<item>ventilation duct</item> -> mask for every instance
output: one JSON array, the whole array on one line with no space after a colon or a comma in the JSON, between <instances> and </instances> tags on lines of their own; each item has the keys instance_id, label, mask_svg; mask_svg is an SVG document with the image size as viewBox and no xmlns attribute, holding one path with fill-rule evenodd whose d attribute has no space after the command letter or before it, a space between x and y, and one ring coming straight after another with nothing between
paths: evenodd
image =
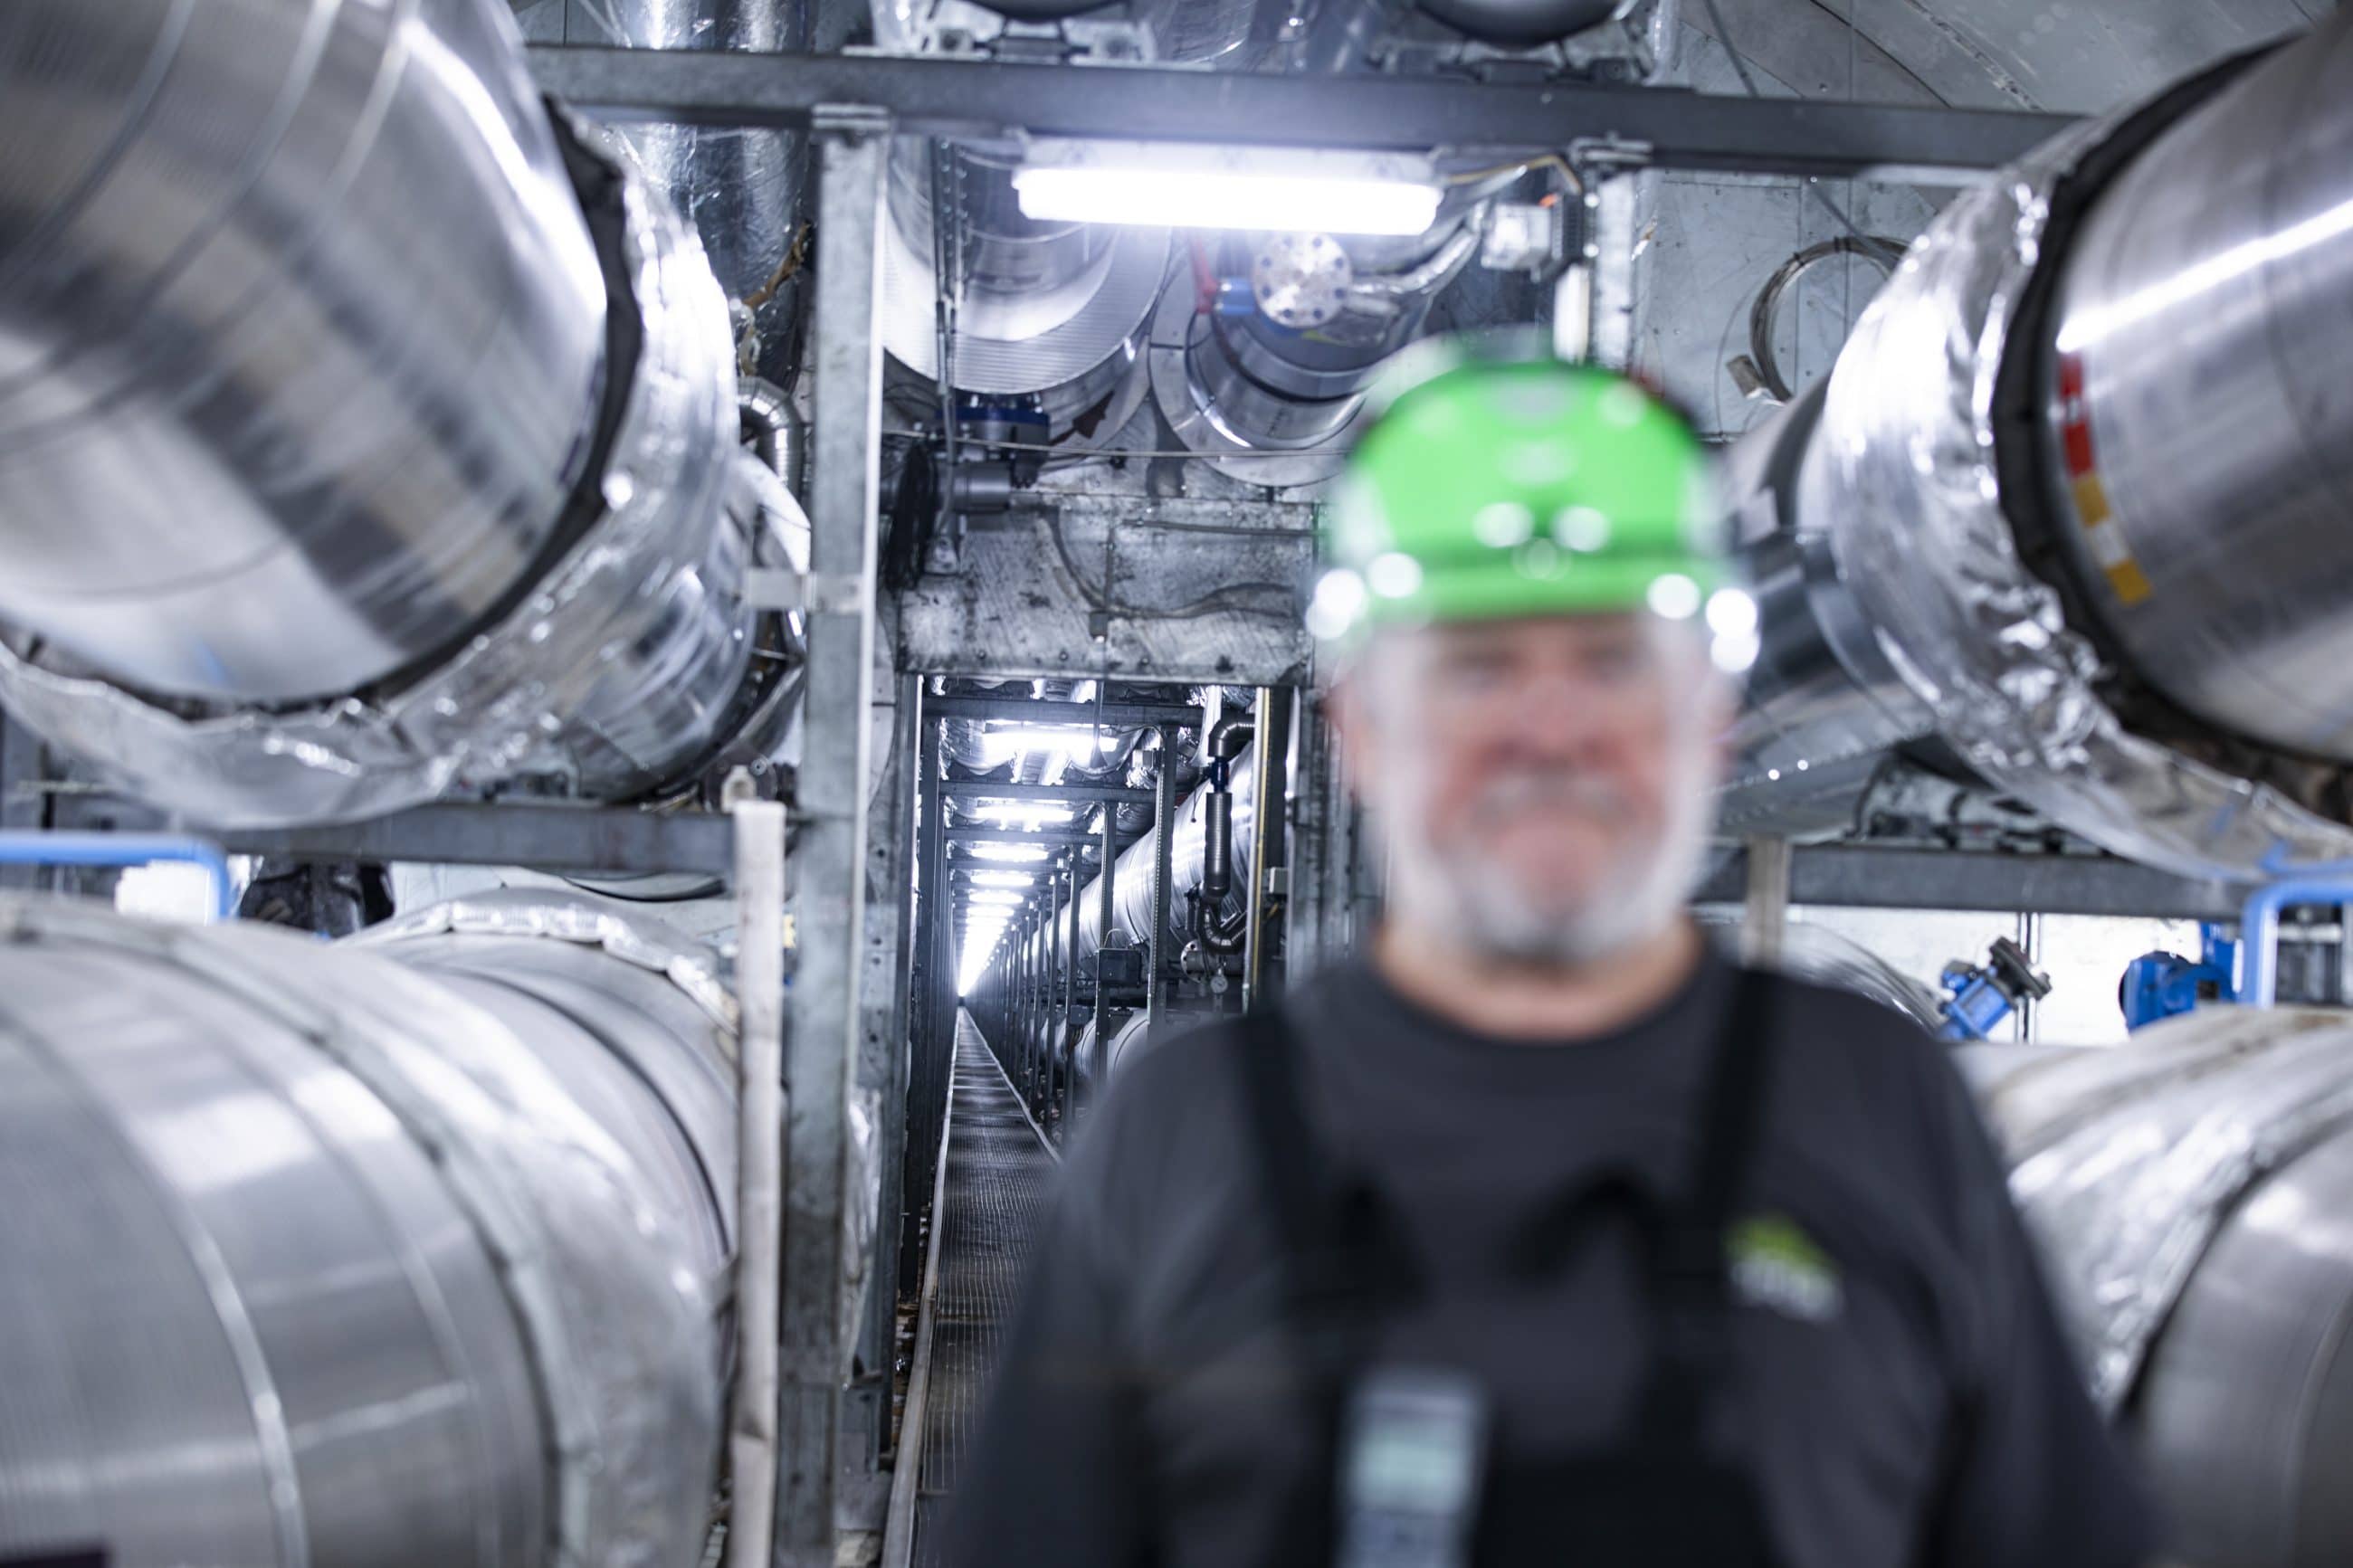
<instances>
[{"instance_id":1,"label":"ventilation duct","mask_svg":"<svg viewBox=\"0 0 2353 1568\"><path fill-rule=\"evenodd\" d=\"M0 1294L9 1331L0 1337L0 1558L87 1552L121 1568L190 1563L690 1567L702 1554L716 1479L734 1178L731 1006L704 951L650 922L622 923L580 901L502 898L455 906L333 946L260 927L154 928L72 903L0 901Z\"/></svg>"},{"instance_id":2,"label":"ventilation duct","mask_svg":"<svg viewBox=\"0 0 2353 1568\"><path fill-rule=\"evenodd\" d=\"M508 11L488 0L259 8L214 0L20 0L0 38L0 703L115 784L225 826L371 816L467 784L533 774L562 793L628 798L684 777L732 727L775 707L751 672L754 643L784 635L742 605L737 587L752 560L789 561L793 503L741 457L727 309L692 238L657 192L548 119L522 67Z\"/></svg>"},{"instance_id":3,"label":"ventilation duct","mask_svg":"<svg viewBox=\"0 0 2353 1568\"><path fill-rule=\"evenodd\" d=\"M2353 342L2353 16L2340 13L2307 38L2181 86L2151 104L2061 138L2000 179L1963 193L1928 231L1863 318L1826 385L1745 447L1736 464L1767 626L1726 817L1736 828L1838 829L1852 823L1857 794L1892 748L1932 741L1991 784L2115 853L2189 874L2246 879L2286 860L2353 856L2353 631L2344 584L2353 581L2353 534L2342 525L2353 482L2353 406L2338 374Z\"/></svg>"}]
</instances>

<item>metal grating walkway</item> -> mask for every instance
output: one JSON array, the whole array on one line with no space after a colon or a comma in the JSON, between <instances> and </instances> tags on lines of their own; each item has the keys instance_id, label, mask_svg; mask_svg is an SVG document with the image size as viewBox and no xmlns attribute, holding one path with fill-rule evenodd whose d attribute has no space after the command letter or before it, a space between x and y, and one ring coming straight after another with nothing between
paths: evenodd
<instances>
[{"instance_id":1,"label":"metal grating walkway","mask_svg":"<svg viewBox=\"0 0 2353 1568\"><path fill-rule=\"evenodd\" d=\"M970 1445L999 1341L1024 1275L1040 1203L1053 1162L969 1016L958 1013L951 1114L940 1206L936 1279L931 1302L930 1359L912 1557L916 1568L934 1568L940 1550L934 1525L948 1502Z\"/></svg>"}]
</instances>

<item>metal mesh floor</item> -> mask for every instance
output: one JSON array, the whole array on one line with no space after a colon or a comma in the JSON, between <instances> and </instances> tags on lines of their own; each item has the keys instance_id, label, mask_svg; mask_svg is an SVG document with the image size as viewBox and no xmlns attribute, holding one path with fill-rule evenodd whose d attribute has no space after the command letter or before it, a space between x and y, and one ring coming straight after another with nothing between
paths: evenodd
<instances>
[{"instance_id":1,"label":"metal mesh floor","mask_svg":"<svg viewBox=\"0 0 2353 1568\"><path fill-rule=\"evenodd\" d=\"M969 1452L997 1346L1024 1275L1041 1198L1053 1163L969 1016L959 1014L952 1097L953 1107L940 1207L938 1258L913 1561L921 1568L939 1563L936 1527Z\"/></svg>"}]
</instances>

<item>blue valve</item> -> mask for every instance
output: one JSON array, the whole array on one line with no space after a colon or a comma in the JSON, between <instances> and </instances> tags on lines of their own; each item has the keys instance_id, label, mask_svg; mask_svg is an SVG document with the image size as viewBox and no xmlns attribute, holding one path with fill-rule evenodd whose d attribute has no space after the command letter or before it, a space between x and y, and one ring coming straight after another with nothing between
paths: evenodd
<instances>
[{"instance_id":1,"label":"blue valve","mask_svg":"<svg viewBox=\"0 0 2353 1568\"><path fill-rule=\"evenodd\" d=\"M2202 1003L2233 1003L2239 998L2236 975L2241 942L2224 934L2226 927L2207 921L2200 925L2200 953L2196 960L2161 950L2139 956L2127 966L2119 987L2119 1002L2128 1030L2136 1031L2156 1022L2192 1011Z\"/></svg>"},{"instance_id":2,"label":"blue valve","mask_svg":"<svg viewBox=\"0 0 2353 1568\"><path fill-rule=\"evenodd\" d=\"M1998 938L1991 945L1986 963L1973 967L1957 960L1947 966L1942 978L1951 995L1939 1007L1946 1022L1939 1031L1940 1037L1956 1042L1982 1041L2023 1002L2047 996L2052 987L2048 977L2034 971L2026 953L2010 938Z\"/></svg>"}]
</instances>

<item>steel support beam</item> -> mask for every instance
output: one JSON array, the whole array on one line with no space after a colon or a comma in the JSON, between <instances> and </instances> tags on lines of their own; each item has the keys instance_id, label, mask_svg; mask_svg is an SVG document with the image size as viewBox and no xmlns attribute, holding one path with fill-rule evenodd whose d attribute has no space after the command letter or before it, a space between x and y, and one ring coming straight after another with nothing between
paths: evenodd
<instances>
[{"instance_id":1,"label":"steel support beam","mask_svg":"<svg viewBox=\"0 0 2353 1568\"><path fill-rule=\"evenodd\" d=\"M875 795L868 839L865 973L862 984L860 1094L872 1096L876 1205L864 1267L864 1310L855 1347L855 1371L843 1427L863 1443L845 1454L853 1472L878 1478L890 1439L904 1171L913 1067L913 875L923 681L915 675L898 675L891 683L891 752ZM871 1483L853 1491L855 1505L839 1509L845 1528L881 1528L885 1494Z\"/></svg>"},{"instance_id":2,"label":"steel support beam","mask_svg":"<svg viewBox=\"0 0 2353 1568\"><path fill-rule=\"evenodd\" d=\"M783 1382L778 1497L778 1561L783 1568L835 1568L840 1413L849 1359L846 1216L852 1200L848 1123L854 1068L860 1049L871 704L875 634L876 519L882 353L878 326L890 118L877 109L825 109L812 119L819 171L816 313L827 330L815 340L810 572L855 588L832 605L808 611L804 759L796 785L801 832L796 849L798 958L792 994L781 1360Z\"/></svg>"},{"instance_id":3,"label":"steel support beam","mask_svg":"<svg viewBox=\"0 0 2353 1568\"><path fill-rule=\"evenodd\" d=\"M1124 730L1166 724L1198 726L1202 721L1202 709L1192 705L1163 703L1107 702L1099 704L1010 698L952 695L927 698L926 711L940 718L1016 722L1024 724L1091 727L1100 723L1104 730Z\"/></svg>"},{"instance_id":4,"label":"steel support beam","mask_svg":"<svg viewBox=\"0 0 2353 1568\"><path fill-rule=\"evenodd\" d=\"M914 1079L911 1101L903 1191L925 1198L934 1186L947 1085L943 1069L953 1042L962 944L950 893L939 790L944 725L932 710L936 700L925 696L917 756L919 829L918 894L924 971L922 1002L918 1012ZM902 1298L911 1298L921 1286L921 1206L910 1202L902 1220L898 1287Z\"/></svg>"},{"instance_id":5,"label":"steel support beam","mask_svg":"<svg viewBox=\"0 0 2353 1568\"><path fill-rule=\"evenodd\" d=\"M2210 920L2236 919L2248 889L2217 882L2196 880L2095 854L2017 855L1920 847L1818 846L1792 849L1788 899L1792 905L2040 913ZM1704 883L1694 902L1742 905L1747 888L1746 854L1736 850Z\"/></svg>"},{"instance_id":6,"label":"steel support beam","mask_svg":"<svg viewBox=\"0 0 2353 1568\"><path fill-rule=\"evenodd\" d=\"M586 871L701 871L724 877L733 869L733 827L725 814L713 812L656 813L628 807L512 802L497 804L449 803L426 805L369 821L282 829L235 829L207 833L233 853L280 856L309 860L365 860L496 866Z\"/></svg>"},{"instance_id":7,"label":"steel support beam","mask_svg":"<svg viewBox=\"0 0 2353 1568\"><path fill-rule=\"evenodd\" d=\"M1097 835L1088 830L1073 827L1032 830L950 826L944 835L947 843L966 845L989 844L1033 845L1049 847L1093 846L1097 841ZM1122 847L1135 841L1139 835L1121 839ZM1139 791L1145 799L1151 798L1151 791Z\"/></svg>"},{"instance_id":8,"label":"steel support beam","mask_svg":"<svg viewBox=\"0 0 2353 1568\"><path fill-rule=\"evenodd\" d=\"M979 782L958 780L945 785L942 793L952 801L1035 802L1056 804L1104 802L1122 803L1143 803L1152 798L1149 789L1087 784L1056 784Z\"/></svg>"},{"instance_id":9,"label":"steel support beam","mask_svg":"<svg viewBox=\"0 0 2353 1568\"><path fill-rule=\"evenodd\" d=\"M2007 164L2073 122L2069 117L2010 111L1702 94L1681 89L1382 76L1282 76L1170 68L1093 67L871 55L747 54L535 45L529 58L540 87L579 110L607 119L712 125L798 127L828 103L870 103L892 113L902 132L979 137L1021 131L1039 136L1192 141L1388 151L1604 149L1615 160L1665 167L1838 177L1989 170Z\"/></svg>"}]
</instances>

